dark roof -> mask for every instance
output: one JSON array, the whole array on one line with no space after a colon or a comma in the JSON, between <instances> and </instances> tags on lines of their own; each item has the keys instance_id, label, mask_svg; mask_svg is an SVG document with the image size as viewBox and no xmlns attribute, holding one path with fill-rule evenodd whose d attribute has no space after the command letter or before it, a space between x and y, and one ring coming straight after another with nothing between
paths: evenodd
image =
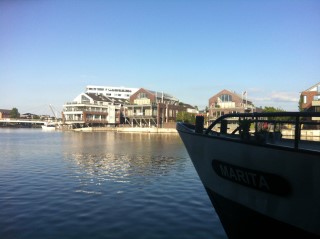
<instances>
[{"instance_id":1,"label":"dark roof","mask_svg":"<svg viewBox=\"0 0 320 239\"><path fill-rule=\"evenodd\" d=\"M306 90L304 91L311 91L313 88L318 86L319 84L320 86L320 82L310 87Z\"/></svg>"},{"instance_id":2,"label":"dark roof","mask_svg":"<svg viewBox=\"0 0 320 239\"><path fill-rule=\"evenodd\" d=\"M105 96L101 94L89 93L84 93L87 95L91 98L96 101L100 101L105 102L116 104L123 104L127 103L127 100L125 99L110 97Z\"/></svg>"},{"instance_id":3,"label":"dark roof","mask_svg":"<svg viewBox=\"0 0 320 239\"><path fill-rule=\"evenodd\" d=\"M21 115L34 116L38 116L35 114L29 113L25 113Z\"/></svg>"},{"instance_id":4,"label":"dark roof","mask_svg":"<svg viewBox=\"0 0 320 239\"><path fill-rule=\"evenodd\" d=\"M161 98L162 96L166 99L177 101L178 101L178 99L171 95L163 92L161 92L150 90L146 90L148 91L152 94L156 96L158 97L156 98Z\"/></svg>"},{"instance_id":5,"label":"dark roof","mask_svg":"<svg viewBox=\"0 0 320 239\"><path fill-rule=\"evenodd\" d=\"M0 112L9 114L10 112L11 114L11 110L5 109L0 109Z\"/></svg>"},{"instance_id":6,"label":"dark roof","mask_svg":"<svg viewBox=\"0 0 320 239\"><path fill-rule=\"evenodd\" d=\"M195 109L195 107L189 104L183 103L182 102L182 106L190 109Z\"/></svg>"}]
</instances>

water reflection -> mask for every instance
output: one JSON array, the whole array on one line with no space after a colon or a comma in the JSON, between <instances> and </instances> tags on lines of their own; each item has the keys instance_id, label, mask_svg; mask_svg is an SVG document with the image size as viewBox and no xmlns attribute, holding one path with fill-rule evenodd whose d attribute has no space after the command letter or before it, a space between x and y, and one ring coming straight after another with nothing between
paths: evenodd
<instances>
[{"instance_id":1,"label":"water reflection","mask_svg":"<svg viewBox=\"0 0 320 239\"><path fill-rule=\"evenodd\" d=\"M109 181L115 183L123 184L124 183L145 184L157 179L155 178L169 175L172 170L183 170L183 165L177 166L177 162L183 160L188 160L187 154L178 135L166 134L148 134L126 133L104 132L97 132L93 133L84 133L66 134L64 137L64 155L65 159L71 162L72 174L79 182L81 189L75 189L79 192L92 193L101 193L104 189L101 185L106 185Z\"/></svg>"},{"instance_id":2,"label":"water reflection","mask_svg":"<svg viewBox=\"0 0 320 239\"><path fill-rule=\"evenodd\" d=\"M213 210L209 199L182 144L178 135L137 134L66 132L46 132L30 129L26 130L18 129L0 135L0 145L3 150L0 165L1 196L0 201L0 237L21 239L30 238L172 238L226 238L219 220Z\"/></svg>"}]
</instances>

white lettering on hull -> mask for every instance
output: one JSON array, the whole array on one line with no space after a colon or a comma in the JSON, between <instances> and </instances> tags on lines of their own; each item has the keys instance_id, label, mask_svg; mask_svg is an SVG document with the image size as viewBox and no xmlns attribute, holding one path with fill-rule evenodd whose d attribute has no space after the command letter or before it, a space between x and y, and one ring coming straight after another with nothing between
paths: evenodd
<instances>
[{"instance_id":1,"label":"white lettering on hull","mask_svg":"<svg viewBox=\"0 0 320 239\"><path fill-rule=\"evenodd\" d=\"M237 166L235 165L229 164L219 160L213 160L212 163L213 168L217 175L223 178L242 185L262 191L274 194L285 196L291 194L291 187L287 180L280 176L274 174L251 169Z\"/></svg>"},{"instance_id":2,"label":"white lettering on hull","mask_svg":"<svg viewBox=\"0 0 320 239\"><path fill-rule=\"evenodd\" d=\"M234 169L225 165L220 165L220 170L223 176L231 179L238 182L241 182L250 186L257 187L262 188L260 189L270 190L270 188L264 176L262 175L257 174L238 169Z\"/></svg>"}]
</instances>

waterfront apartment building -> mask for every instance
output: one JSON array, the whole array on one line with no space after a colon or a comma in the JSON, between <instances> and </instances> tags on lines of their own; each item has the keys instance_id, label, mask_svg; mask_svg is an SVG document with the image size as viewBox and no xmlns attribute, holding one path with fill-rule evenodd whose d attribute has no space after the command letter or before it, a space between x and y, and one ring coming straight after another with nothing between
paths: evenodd
<instances>
[{"instance_id":1,"label":"waterfront apartment building","mask_svg":"<svg viewBox=\"0 0 320 239\"><path fill-rule=\"evenodd\" d=\"M128 102L124 99L122 99L107 97L101 94L89 93L80 93L72 102L68 102L63 105L63 123L72 126L72 128L76 128L92 126L97 126L118 125L120 122L120 110L121 106Z\"/></svg>"},{"instance_id":2,"label":"waterfront apartment building","mask_svg":"<svg viewBox=\"0 0 320 239\"><path fill-rule=\"evenodd\" d=\"M131 95L135 93L139 88L134 88L120 87L104 86L100 86L88 85L86 88L86 93L91 93L101 95L108 97L114 98L125 99L129 99Z\"/></svg>"},{"instance_id":3,"label":"waterfront apartment building","mask_svg":"<svg viewBox=\"0 0 320 239\"><path fill-rule=\"evenodd\" d=\"M254 112L260 111L260 109L255 107L251 101L247 99L247 92L243 92L242 94L238 94L234 92L224 89L210 98L209 101L209 121L211 121L225 114L231 113L235 113Z\"/></svg>"},{"instance_id":4,"label":"waterfront apartment building","mask_svg":"<svg viewBox=\"0 0 320 239\"><path fill-rule=\"evenodd\" d=\"M300 110L303 111L320 112L320 82L316 84L305 90L301 92L300 97Z\"/></svg>"},{"instance_id":5,"label":"waterfront apartment building","mask_svg":"<svg viewBox=\"0 0 320 239\"><path fill-rule=\"evenodd\" d=\"M128 123L132 126L147 127L156 127L160 128L164 127L166 128L175 127L176 118L179 111L191 111L196 109L188 105L181 103L178 99L171 95L166 93L149 90L141 88L131 96L129 100L129 104L124 106L122 109L121 116L122 114L124 118L126 123Z\"/></svg>"},{"instance_id":6,"label":"waterfront apartment building","mask_svg":"<svg viewBox=\"0 0 320 239\"><path fill-rule=\"evenodd\" d=\"M300 97L299 107L301 111L316 112L320 112L320 82L316 84L305 90L301 92ZM313 120L320 120L320 118L318 117L314 117Z\"/></svg>"}]
</instances>

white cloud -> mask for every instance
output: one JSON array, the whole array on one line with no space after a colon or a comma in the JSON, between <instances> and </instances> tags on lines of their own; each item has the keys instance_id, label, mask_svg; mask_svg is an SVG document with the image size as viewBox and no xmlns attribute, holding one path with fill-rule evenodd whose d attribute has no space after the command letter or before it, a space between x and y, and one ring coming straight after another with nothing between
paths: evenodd
<instances>
[{"instance_id":1,"label":"white cloud","mask_svg":"<svg viewBox=\"0 0 320 239\"><path fill-rule=\"evenodd\" d=\"M299 100L299 95L295 92L273 92L272 91L271 96L272 101L281 102L298 102Z\"/></svg>"},{"instance_id":2,"label":"white cloud","mask_svg":"<svg viewBox=\"0 0 320 239\"><path fill-rule=\"evenodd\" d=\"M278 91L266 92L257 90L251 92L251 98L249 95L249 99L257 106L259 106L266 107L264 106L279 108L286 110L297 110L297 107L299 99L300 94L295 92L290 92Z\"/></svg>"}]
</instances>

